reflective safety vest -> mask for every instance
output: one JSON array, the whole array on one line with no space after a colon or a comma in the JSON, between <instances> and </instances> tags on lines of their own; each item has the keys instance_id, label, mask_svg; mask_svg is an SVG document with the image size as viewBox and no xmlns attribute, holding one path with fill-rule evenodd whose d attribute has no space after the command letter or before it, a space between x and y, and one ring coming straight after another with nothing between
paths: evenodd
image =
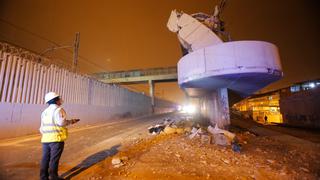
<instances>
[{"instance_id":1,"label":"reflective safety vest","mask_svg":"<svg viewBox=\"0 0 320 180\"><path fill-rule=\"evenodd\" d=\"M62 142L66 140L68 135L68 132L66 127L60 126L55 122L54 117L55 112L61 108L57 107L53 112L54 113L44 112L41 118L41 124L42 122L41 128L42 136L41 141L42 143L57 142Z\"/></svg>"}]
</instances>

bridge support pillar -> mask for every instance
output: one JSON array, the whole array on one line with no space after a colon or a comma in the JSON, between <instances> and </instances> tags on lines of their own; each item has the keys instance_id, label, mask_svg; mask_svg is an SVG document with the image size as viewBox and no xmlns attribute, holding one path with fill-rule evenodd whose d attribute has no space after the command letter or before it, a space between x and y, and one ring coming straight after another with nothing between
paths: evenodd
<instances>
[{"instance_id":1,"label":"bridge support pillar","mask_svg":"<svg viewBox=\"0 0 320 180\"><path fill-rule=\"evenodd\" d=\"M203 115L210 120L211 125L213 125L217 124L219 128L227 129L230 124L229 104L228 97L228 90L227 88L223 88L214 91L204 97L201 104L202 108L202 115Z\"/></svg>"},{"instance_id":2,"label":"bridge support pillar","mask_svg":"<svg viewBox=\"0 0 320 180\"><path fill-rule=\"evenodd\" d=\"M150 80L148 81L149 83L149 92L151 99L151 112L154 113L155 111L155 107L154 92L154 81Z\"/></svg>"}]
</instances>

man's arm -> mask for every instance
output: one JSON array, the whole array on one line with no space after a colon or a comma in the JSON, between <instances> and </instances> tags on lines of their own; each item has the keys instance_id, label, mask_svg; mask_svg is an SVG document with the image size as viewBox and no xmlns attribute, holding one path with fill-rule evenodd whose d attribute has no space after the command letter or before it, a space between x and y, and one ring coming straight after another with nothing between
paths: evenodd
<instances>
[{"instance_id":1,"label":"man's arm","mask_svg":"<svg viewBox=\"0 0 320 180\"><path fill-rule=\"evenodd\" d=\"M67 126L71 124L73 124L81 120L79 119L75 119L67 120L66 117L66 113L63 108L58 108L60 109L57 109L55 116L56 121L57 125L62 126Z\"/></svg>"}]
</instances>

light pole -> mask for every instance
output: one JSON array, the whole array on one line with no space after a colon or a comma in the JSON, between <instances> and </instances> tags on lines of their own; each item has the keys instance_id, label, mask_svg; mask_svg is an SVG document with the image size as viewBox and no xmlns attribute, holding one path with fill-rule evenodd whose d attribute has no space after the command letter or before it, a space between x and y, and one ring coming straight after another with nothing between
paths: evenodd
<instances>
[{"instance_id":1,"label":"light pole","mask_svg":"<svg viewBox=\"0 0 320 180\"><path fill-rule=\"evenodd\" d=\"M40 56L44 56L47 53L51 51L57 50L60 49L72 48L73 46L73 64L72 69L75 73L76 72L76 68L77 68L79 52L80 38L80 32L76 32L76 34L75 38L74 43L73 45L69 45L54 47L49 48L40 53Z\"/></svg>"}]
</instances>

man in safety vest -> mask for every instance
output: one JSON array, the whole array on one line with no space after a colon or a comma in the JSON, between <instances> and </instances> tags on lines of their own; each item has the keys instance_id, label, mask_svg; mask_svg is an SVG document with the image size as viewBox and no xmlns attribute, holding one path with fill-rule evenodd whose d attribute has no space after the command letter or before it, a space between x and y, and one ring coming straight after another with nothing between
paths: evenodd
<instances>
[{"instance_id":1,"label":"man in safety vest","mask_svg":"<svg viewBox=\"0 0 320 180\"><path fill-rule=\"evenodd\" d=\"M45 95L45 102L50 106L44 110L41 115L41 124L40 131L42 135L41 141L42 145L42 156L40 172L40 180L48 180L50 175L50 179L55 180L63 179L58 176L58 170L59 160L63 151L64 147L64 141L67 139L68 133L66 126L75 123L79 121L79 119L75 119L69 120L66 119L66 113L62 107L62 100L58 94L54 92L50 92Z\"/></svg>"}]
</instances>

